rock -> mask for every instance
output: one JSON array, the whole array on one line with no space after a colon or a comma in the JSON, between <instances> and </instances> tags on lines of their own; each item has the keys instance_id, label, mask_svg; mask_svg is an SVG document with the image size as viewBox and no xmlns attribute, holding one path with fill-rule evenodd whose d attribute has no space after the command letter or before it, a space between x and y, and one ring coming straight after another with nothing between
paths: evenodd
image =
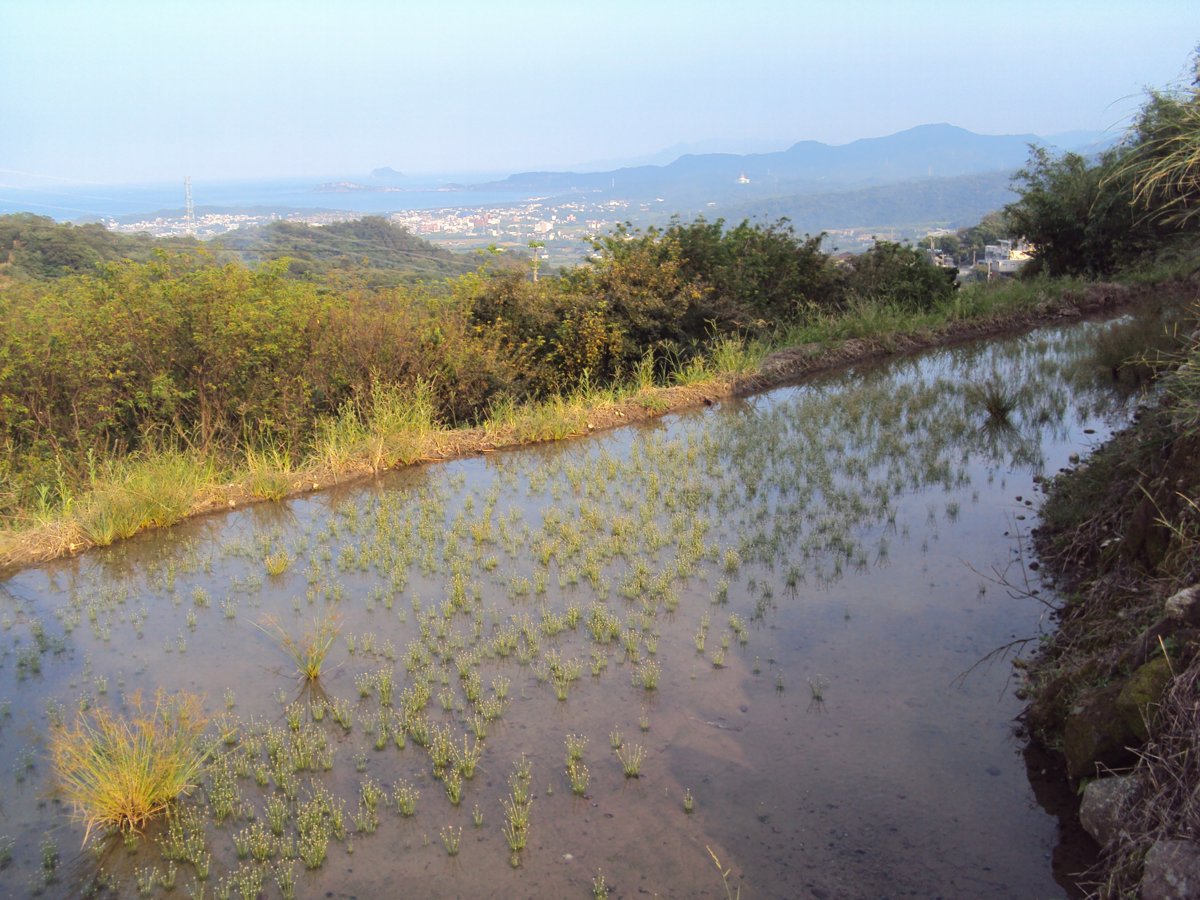
<instances>
[{"instance_id":1,"label":"rock","mask_svg":"<svg viewBox=\"0 0 1200 900\"><path fill-rule=\"evenodd\" d=\"M1089 783L1084 790L1079 811L1080 824L1095 840L1102 847L1107 847L1120 832L1121 818L1128 803L1137 789L1138 783L1134 776L1126 775L1098 779Z\"/></svg>"},{"instance_id":2,"label":"rock","mask_svg":"<svg viewBox=\"0 0 1200 900\"><path fill-rule=\"evenodd\" d=\"M1122 688L1116 700L1116 710L1130 730L1143 742L1149 739L1148 723L1152 721L1158 706L1173 675L1169 661L1160 654L1136 670Z\"/></svg>"},{"instance_id":3,"label":"rock","mask_svg":"<svg viewBox=\"0 0 1200 900\"><path fill-rule=\"evenodd\" d=\"M1140 888L1140 897L1144 900L1184 900L1200 896L1200 845L1193 841L1177 839L1157 841L1146 854Z\"/></svg>"},{"instance_id":4,"label":"rock","mask_svg":"<svg viewBox=\"0 0 1200 900\"><path fill-rule=\"evenodd\" d=\"M1194 624L1200 624L1200 585L1194 585L1177 592L1165 601L1163 613L1164 617Z\"/></svg>"},{"instance_id":5,"label":"rock","mask_svg":"<svg viewBox=\"0 0 1200 900\"><path fill-rule=\"evenodd\" d=\"M1116 701L1125 685L1117 683L1103 688L1094 689L1083 693L1069 713L1064 724L1063 747L1069 775L1072 779L1096 776L1097 765L1115 768L1132 761L1132 751L1128 748L1141 744L1136 735L1116 709Z\"/></svg>"}]
</instances>

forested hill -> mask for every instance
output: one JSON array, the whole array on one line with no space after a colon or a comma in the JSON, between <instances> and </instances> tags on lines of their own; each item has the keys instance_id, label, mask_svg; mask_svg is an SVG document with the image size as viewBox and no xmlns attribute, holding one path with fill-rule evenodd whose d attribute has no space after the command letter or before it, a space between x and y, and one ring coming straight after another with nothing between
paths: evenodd
<instances>
[{"instance_id":1,"label":"forested hill","mask_svg":"<svg viewBox=\"0 0 1200 900\"><path fill-rule=\"evenodd\" d=\"M480 264L477 258L444 250L377 216L319 227L278 221L261 228L243 229L204 243L192 238L156 238L143 234L127 235L113 232L98 224L74 225L27 213L0 216L0 280L42 280L94 272L100 264L121 260L147 262L159 251L212 254L220 260L240 261L252 266L258 262L291 257L290 274L299 279L318 279L338 271L349 271L375 287L422 281L438 281L474 270Z\"/></svg>"},{"instance_id":2,"label":"forested hill","mask_svg":"<svg viewBox=\"0 0 1200 900\"><path fill-rule=\"evenodd\" d=\"M376 285L418 280L436 280L469 272L478 266L478 259L440 248L381 217L373 216L318 227L304 224L277 222L258 228L242 229L214 239L211 243L214 248L236 253L246 264L288 257L293 261L290 270L293 275L304 277L320 276L337 269L354 270Z\"/></svg>"},{"instance_id":3,"label":"forested hill","mask_svg":"<svg viewBox=\"0 0 1200 900\"><path fill-rule=\"evenodd\" d=\"M179 250L198 247L194 239L156 239L146 235L122 235L97 224L75 225L59 223L50 218L27 213L0 216L0 278L6 276L18 279L42 279L91 272L101 263L124 259L142 262L149 260L157 249Z\"/></svg>"}]
</instances>

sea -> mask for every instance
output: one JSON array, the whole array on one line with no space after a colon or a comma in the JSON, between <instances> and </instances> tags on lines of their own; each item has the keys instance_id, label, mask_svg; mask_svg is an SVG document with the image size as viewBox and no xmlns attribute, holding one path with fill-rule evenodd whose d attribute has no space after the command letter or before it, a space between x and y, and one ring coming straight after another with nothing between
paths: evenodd
<instances>
[{"instance_id":1,"label":"sea","mask_svg":"<svg viewBox=\"0 0 1200 900\"><path fill-rule=\"evenodd\" d=\"M332 183L378 184L366 176L339 176L275 179L208 181L192 178L191 188L196 212L323 210L359 213L365 215L424 209L493 207L529 201L534 196L524 193L445 188L446 183L471 183L465 178L444 178L411 179L391 185L388 190L329 191L319 188ZM182 215L186 205L184 179L168 183L118 185L49 183L34 186L7 184L0 175L0 214L28 212L67 222L134 221L153 215ZM476 183L495 177L474 178Z\"/></svg>"}]
</instances>

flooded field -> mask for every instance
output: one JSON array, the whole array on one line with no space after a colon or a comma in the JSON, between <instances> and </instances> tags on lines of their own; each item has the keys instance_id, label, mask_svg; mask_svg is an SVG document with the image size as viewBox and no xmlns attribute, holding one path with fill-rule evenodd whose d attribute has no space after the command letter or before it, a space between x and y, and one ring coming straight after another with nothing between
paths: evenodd
<instances>
[{"instance_id":1,"label":"flooded field","mask_svg":"<svg viewBox=\"0 0 1200 900\"><path fill-rule=\"evenodd\" d=\"M1065 894L1051 865L1059 825L1036 802L1011 721L1020 709L1008 660L984 661L990 651L1050 627L1025 551L1037 501L1035 481L1101 440L1130 414L1130 403L1095 385L1083 360L1100 324L1083 324L858 370L579 441L417 468L356 488L220 515L13 576L0 586L0 877L4 896L379 897L704 897L1051 897ZM56 792L50 746L84 716L152 710L159 691L162 707L187 694L200 698L214 755L191 798L142 835L92 834Z\"/></svg>"}]
</instances>

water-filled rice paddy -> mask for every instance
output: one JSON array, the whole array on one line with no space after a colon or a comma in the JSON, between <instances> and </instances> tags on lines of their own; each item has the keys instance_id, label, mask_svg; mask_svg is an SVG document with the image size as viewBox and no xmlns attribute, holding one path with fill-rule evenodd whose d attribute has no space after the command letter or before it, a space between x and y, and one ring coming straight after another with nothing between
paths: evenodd
<instances>
[{"instance_id":1,"label":"water-filled rice paddy","mask_svg":"<svg viewBox=\"0 0 1200 900\"><path fill-rule=\"evenodd\" d=\"M1036 804L1012 721L1020 709L1010 664L988 652L1050 627L1027 549L1041 480L1128 417L1130 404L1095 382L1085 361L1098 324L1086 324L898 360L571 442L410 469L361 486L209 517L66 561L21 571L0 584L0 884L5 894L231 897L734 896L1054 896L1064 893L1051 866L1059 823ZM139 835L91 830L56 786L53 741L99 712L127 717L189 694L200 698L211 755L192 795ZM989 416L989 396L1010 411Z\"/></svg>"}]
</instances>

